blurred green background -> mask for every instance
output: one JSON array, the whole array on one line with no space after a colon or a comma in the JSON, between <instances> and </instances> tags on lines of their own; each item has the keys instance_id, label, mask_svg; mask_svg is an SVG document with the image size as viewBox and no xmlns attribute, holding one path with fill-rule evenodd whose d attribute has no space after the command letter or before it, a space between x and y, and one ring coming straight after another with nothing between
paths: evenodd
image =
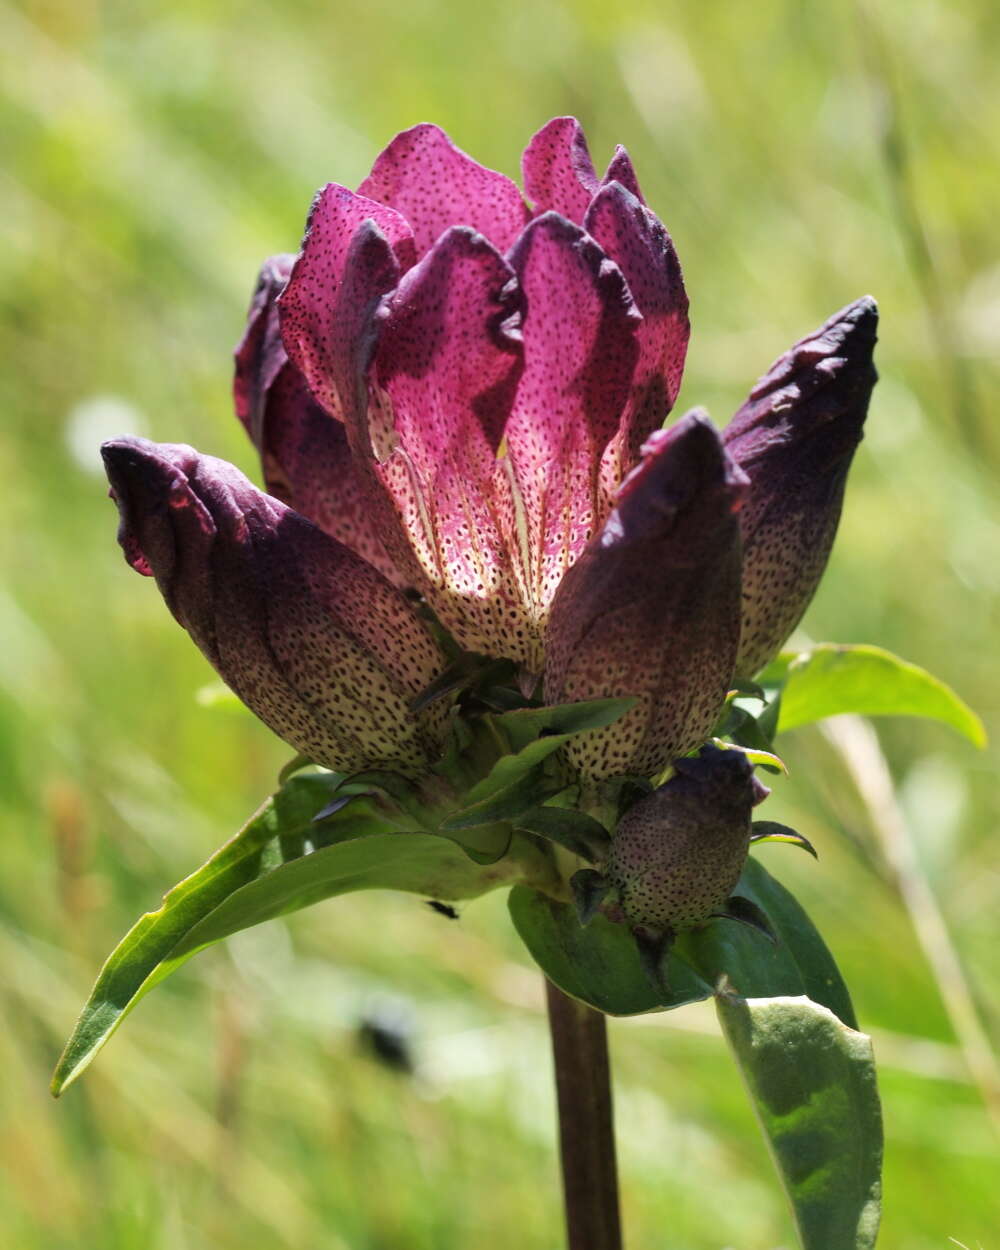
<instances>
[{"instance_id":1,"label":"blurred green background","mask_svg":"<svg viewBox=\"0 0 1000 1250\"><path fill-rule=\"evenodd\" d=\"M313 189L328 178L355 185L393 132L432 119L481 160L515 175L527 137L552 114L578 113L601 165L617 140L629 145L648 199L669 224L685 267L695 329L681 406L705 402L721 423L776 354L851 298L870 290L882 303L881 379L830 570L804 625L812 639L878 642L937 672L975 705L1000 743L1000 520L996 407L1000 329L998 7L985 0L907 0L835 5L779 0L745 3L447 0L229 0L42 0L0 9L2 429L4 582L0 588L0 994L0 1244L26 1250L192 1250L244 1247L416 1250L561 1244L550 1071L539 981L508 927L502 895L468 906L454 924L407 895L373 894L339 900L244 935L199 958L142 1005L82 1082L54 1104L47 1077L103 957L123 931L250 814L289 753L248 715L197 697L214 675L166 612L154 587L124 566L96 454L99 438L126 430L195 445L256 469L229 407L230 355L261 258L296 247ZM996 762L935 725L885 721L878 728L896 792L886 787L882 755L858 725L794 734L768 816L798 825L821 850L819 864L780 846L760 854L802 897L839 959L880 1058L887 1133L885 1250L997 1245L1000 1091L995 1054L1000 883ZM630 1246L671 1250L790 1250L794 1238L769 1161L709 1010L692 1008L612 1026L625 1214ZM359 1044L358 1023L373 1014L409 1033L415 1073L390 1071Z\"/></svg>"}]
</instances>

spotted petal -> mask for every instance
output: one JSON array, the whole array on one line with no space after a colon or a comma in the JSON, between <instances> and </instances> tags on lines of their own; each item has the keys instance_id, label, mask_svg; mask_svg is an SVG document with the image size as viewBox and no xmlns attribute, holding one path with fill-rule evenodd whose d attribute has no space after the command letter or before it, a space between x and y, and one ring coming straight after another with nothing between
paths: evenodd
<instances>
[{"instance_id":1,"label":"spotted petal","mask_svg":"<svg viewBox=\"0 0 1000 1250\"><path fill-rule=\"evenodd\" d=\"M404 560L406 547L416 552L422 584L444 622L468 648L507 656L523 650L524 613L499 524L492 483L496 456L522 368L519 320L519 294L512 269L486 238L463 226L447 231L382 306L378 319L367 436L371 464L395 506L397 529L394 551Z\"/></svg>"},{"instance_id":2,"label":"spotted petal","mask_svg":"<svg viewBox=\"0 0 1000 1250\"><path fill-rule=\"evenodd\" d=\"M359 194L389 205L404 216L412 228L419 255L423 255L450 226L467 225L486 236L500 251L506 251L528 220L528 211L518 186L506 176L481 165L458 148L440 127L425 122L397 135L377 158L371 173L359 187Z\"/></svg>"},{"instance_id":3,"label":"spotted petal","mask_svg":"<svg viewBox=\"0 0 1000 1250\"><path fill-rule=\"evenodd\" d=\"M318 193L311 208L302 247L279 303L281 336L286 351L319 403L334 416L343 417L344 404L353 401L358 346L379 297L395 285L400 274L416 260L412 232L404 218L392 209L331 182ZM357 238L364 227L363 240L376 240L361 248ZM350 274L353 283L345 289L345 278Z\"/></svg>"},{"instance_id":4,"label":"spotted petal","mask_svg":"<svg viewBox=\"0 0 1000 1250\"><path fill-rule=\"evenodd\" d=\"M823 574L838 525L847 474L858 443L877 376L872 359L878 319L876 301L867 296L846 307L784 354L758 382L723 434L726 449L751 479L750 495L740 517L744 543L743 620L737 675L750 678L774 658L803 615Z\"/></svg>"},{"instance_id":5,"label":"spotted petal","mask_svg":"<svg viewBox=\"0 0 1000 1250\"><path fill-rule=\"evenodd\" d=\"M605 463L608 487L613 491L638 459L639 450L648 435L664 422L675 401L680 387L689 336L688 303L678 258L671 239L662 223L629 188L613 181L599 190L587 211L584 226L622 271L643 319L637 333L639 353L629 405Z\"/></svg>"},{"instance_id":6,"label":"spotted petal","mask_svg":"<svg viewBox=\"0 0 1000 1250\"><path fill-rule=\"evenodd\" d=\"M102 451L121 519L120 540L130 562L141 572L154 576L172 612L236 694L281 737L312 760L343 772L379 764L413 770L425 765L439 738L438 712L411 716L408 702L441 671L441 654L404 596L366 562L281 503L255 489L235 467L186 446L123 438L105 444Z\"/></svg>"},{"instance_id":7,"label":"spotted petal","mask_svg":"<svg viewBox=\"0 0 1000 1250\"><path fill-rule=\"evenodd\" d=\"M352 457L344 426L314 400L297 368L288 360L279 333L276 301L286 284L295 257L275 256L263 265L248 317L247 329L235 353L234 399L237 413L260 455L267 490L374 565L391 580L399 580L399 574L387 554L377 533L369 484Z\"/></svg>"},{"instance_id":8,"label":"spotted petal","mask_svg":"<svg viewBox=\"0 0 1000 1250\"><path fill-rule=\"evenodd\" d=\"M740 635L740 543L737 513L747 481L723 450L718 434L705 415L695 411L668 430L655 431L644 448L642 461L621 487L613 514L564 578L553 603L547 632L546 701L553 703L632 694L639 703L611 728L582 736L567 747L573 761L585 776L601 779L621 773L652 774L704 741L718 717L730 682Z\"/></svg>"},{"instance_id":9,"label":"spotted petal","mask_svg":"<svg viewBox=\"0 0 1000 1250\"><path fill-rule=\"evenodd\" d=\"M582 551L599 519L598 478L601 455L617 429L628 397L638 353L637 332L642 322L621 271L583 230L555 213L547 213L530 224L510 255L525 299L524 368L506 435L510 467L524 521L509 541L520 546L520 559L529 581L530 601L540 622L565 571Z\"/></svg>"}]
</instances>

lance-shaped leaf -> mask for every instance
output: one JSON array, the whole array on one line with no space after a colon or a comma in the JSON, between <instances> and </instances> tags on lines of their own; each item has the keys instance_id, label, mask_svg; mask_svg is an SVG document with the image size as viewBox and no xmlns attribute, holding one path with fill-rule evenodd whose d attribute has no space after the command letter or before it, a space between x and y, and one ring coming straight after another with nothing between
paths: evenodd
<instances>
[{"instance_id":1,"label":"lance-shaped leaf","mask_svg":"<svg viewBox=\"0 0 1000 1250\"><path fill-rule=\"evenodd\" d=\"M806 610L824 570L839 521L847 474L862 431L876 374L872 359L878 318L876 301L866 296L842 310L783 355L760 380L722 434L727 450L750 479L750 490L740 516L743 539L743 622L736 675L750 678L774 658Z\"/></svg>"},{"instance_id":2,"label":"lance-shaped leaf","mask_svg":"<svg viewBox=\"0 0 1000 1250\"><path fill-rule=\"evenodd\" d=\"M106 443L102 450L121 519L119 537L128 560L139 572L154 576L170 608L226 682L266 724L308 758L344 773L383 763L413 769L423 766L440 739L442 710L436 705L414 716L408 702L438 674L443 664L435 643L405 597L365 561L276 500L257 491L235 467L187 447L125 438Z\"/></svg>"},{"instance_id":3,"label":"lance-shaped leaf","mask_svg":"<svg viewBox=\"0 0 1000 1250\"><path fill-rule=\"evenodd\" d=\"M737 512L746 480L725 453L715 429L704 415L695 411L669 430L656 432L645 445L642 462L624 482L609 520L564 577L552 606L547 635L546 699L554 702L629 694L639 698L636 707L607 731L587 735L567 748L571 759L586 776L604 778L623 773L651 775L703 742L716 722L727 693L738 646L740 625L740 542Z\"/></svg>"},{"instance_id":4,"label":"lance-shaped leaf","mask_svg":"<svg viewBox=\"0 0 1000 1250\"><path fill-rule=\"evenodd\" d=\"M278 255L264 263L250 307L246 330L235 351L234 401L237 414L260 456L267 490L378 568L392 581L400 578L378 535L370 483L351 455L345 427L314 399L298 369L288 358L280 336L277 301L288 281L295 257Z\"/></svg>"},{"instance_id":5,"label":"lance-shaped leaf","mask_svg":"<svg viewBox=\"0 0 1000 1250\"><path fill-rule=\"evenodd\" d=\"M805 997L743 998L723 980L715 999L720 1022L744 1079L790 1203L803 1250L870 1250L875 1245L881 1210L882 1125L871 1038L844 1025L831 1011Z\"/></svg>"},{"instance_id":6,"label":"lance-shaped leaf","mask_svg":"<svg viewBox=\"0 0 1000 1250\"><path fill-rule=\"evenodd\" d=\"M375 796L356 796L341 806L329 803L342 779L336 775L299 775L267 802L243 829L200 868L167 893L160 908L141 917L107 960L54 1075L53 1092L58 1093L80 1074L141 998L192 955L236 932L333 896L364 889L387 888L451 900L475 897L491 889L546 872L545 860L528 840L517 837L505 862L487 869L479 867L447 839L403 830L416 828L401 811Z\"/></svg>"},{"instance_id":7,"label":"lance-shaped leaf","mask_svg":"<svg viewBox=\"0 0 1000 1250\"><path fill-rule=\"evenodd\" d=\"M458 148L439 126L422 122L397 135L376 159L371 173L359 187L358 194L392 207L405 217L412 229L419 256L425 254L451 226L467 226L485 235L496 248L506 252L526 224L529 214L518 186L502 173L484 167Z\"/></svg>"}]
</instances>

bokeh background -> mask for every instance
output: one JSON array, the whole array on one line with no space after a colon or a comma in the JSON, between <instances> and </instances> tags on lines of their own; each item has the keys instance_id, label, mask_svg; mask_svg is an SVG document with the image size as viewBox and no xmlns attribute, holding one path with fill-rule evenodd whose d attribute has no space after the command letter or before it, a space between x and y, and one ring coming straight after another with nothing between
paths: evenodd
<instances>
[{"instance_id":1,"label":"bokeh background","mask_svg":"<svg viewBox=\"0 0 1000 1250\"><path fill-rule=\"evenodd\" d=\"M560 1245L550 1070L539 980L511 933L500 894L466 907L458 924L401 894L351 896L248 933L200 957L143 1004L79 1085L54 1104L47 1076L103 957L133 920L245 819L289 753L247 714L212 698L210 669L119 553L96 450L101 437L126 430L193 444L256 470L229 403L230 356L261 258L297 246L312 191L329 178L355 185L393 132L434 119L480 159L516 176L522 144L552 114L578 113L599 164L626 141L649 199L670 226L685 268L695 328L680 408L704 402L722 423L775 355L853 297L870 290L882 303L881 380L828 577L804 624L812 639L877 642L933 669L974 704L1000 742L998 461L1000 8L986 0L906 0L836 5L780 0L713 5L675 0L474 0L285 0L40 0L0 7L0 311L4 578L0 587L0 1069L0 1244L26 1250L423 1249ZM820 847L820 863L780 846L761 855L802 897L839 959L880 1057L887 1132L885 1250L996 1245L1000 1083L995 1052L1000 886L996 760L933 724L885 721L876 741L859 725L796 733L784 746L793 776L778 786L768 815L797 825ZM625 1214L632 1247L696 1250L791 1248L793 1235L770 1163L710 1012L696 1007L612 1026ZM405 1039L411 1071L382 1063L359 1035L367 1019Z\"/></svg>"}]
</instances>

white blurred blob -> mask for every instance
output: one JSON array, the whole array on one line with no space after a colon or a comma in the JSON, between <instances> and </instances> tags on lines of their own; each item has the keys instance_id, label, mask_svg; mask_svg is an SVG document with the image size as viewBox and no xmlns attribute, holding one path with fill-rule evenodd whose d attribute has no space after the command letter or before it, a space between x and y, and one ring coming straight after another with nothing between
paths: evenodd
<instances>
[{"instance_id":1,"label":"white blurred blob","mask_svg":"<svg viewBox=\"0 0 1000 1250\"><path fill-rule=\"evenodd\" d=\"M692 119L706 111L707 97L701 77L688 48L682 37L660 25L651 23L632 30L618 42L618 60L627 89L643 119L654 134L659 135L688 125Z\"/></svg>"},{"instance_id":2,"label":"white blurred blob","mask_svg":"<svg viewBox=\"0 0 1000 1250\"><path fill-rule=\"evenodd\" d=\"M993 356L1000 352L1000 263L977 274L968 285L959 307L959 322L964 342L972 352L986 356Z\"/></svg>"},{"instance_id":3,"label":"white blurred blob","mask_svg":"<svg viewBox=\"0 0 1000 1250\"><path fill-rule=\"evenodd\" d=\"M100 443L122 434L147 435L147 423L143 414L132 404L123 398L112 395L97 395L82 400L71 409L66 419L65 436L68 449L79 468L96 475L103 475L103 466L100 454Z\"/></svg>"},{"instance_id":4,"label":"white blurred blob","mask_svg":"<svg viewBox=\"0 0 1000 1250\"><path fill-rule=\"evenodd\" d=\"M908 824L915 835L925 867L933 874L946 874L949 862L955 857L959 835L968 800L968 789L963 773L950 758L942 754L927 756L917 761L908 771L897 793Z\"/></svg>"}]
</instances>

